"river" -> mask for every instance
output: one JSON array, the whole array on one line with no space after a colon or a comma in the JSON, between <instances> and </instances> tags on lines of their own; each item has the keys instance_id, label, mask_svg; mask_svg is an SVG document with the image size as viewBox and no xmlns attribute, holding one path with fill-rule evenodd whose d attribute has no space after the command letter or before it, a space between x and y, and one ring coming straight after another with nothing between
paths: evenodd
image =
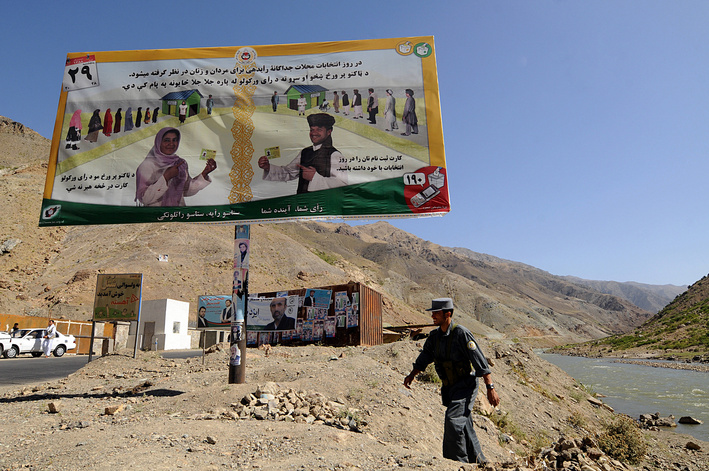
<instances>
[{"instance_id":1,"label":"river","mask_svg":"<svg viewBox=\"0 0 709 471\"><path fill-rule=\"evenodd\" d=\"M589 387L596 393L604 395L601 399L617 412L626 414L637 420L641 414L650 414L658 412L663 418L673 414L676 423L681 416L690 416L703 421L702 425L687 425L679 424L675 430L680 433L688 434L702 441L709 441L709 373L665 368L661 368L616 362L609 358L590 358L543 353L539 353L540 357L559 367L579 382Z\"/></svg>"}]
</instances>

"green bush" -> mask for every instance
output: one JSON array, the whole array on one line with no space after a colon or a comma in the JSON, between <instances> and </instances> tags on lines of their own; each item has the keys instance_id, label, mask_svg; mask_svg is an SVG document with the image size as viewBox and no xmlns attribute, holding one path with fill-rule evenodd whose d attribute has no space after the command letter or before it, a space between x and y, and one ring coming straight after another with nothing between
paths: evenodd
<instances>
[{"instance_id":1,"label":"green bush","mask_svg":"<svg viewBox=\"0 0 709 471\"><path fill-rule=\"evenodd\" d=\"M587 422L585 417L579 412L575 410L567 420L570 425L576 428L580 428L585 429L587 426Z\"/></svg>"},{"instance_id":2,"label":"green bush","mask_svg":"<svg viewBox=\"0 0 709 471\"><path fill-rule=\"evenodd\" d=\"M507 412L503 413L500 411L496 411L486 416L487 416L499 430L504 432L512 436L519 442L526 440L526 435L512 419ZM503 447L504 443L500 434L500 445Z\"/></svg>"},{"instance_id":3,"label":"green bush","mask_svg":"<svg viewBox=\"0 0 709 471\"><path fill-rule=\"evenodd\" d=\"M598 443L601 450L611 457L625 463L632 464L638 464L642 459L646 453L647 445L640 429L632 419L626 416L619 416L614 420L604 425L605 431L598 438Z\"/></svg>"},{"instance_id":4,"label":"green bush","mask_svg":"<svg viewBox=\"0 0 709 471\"><path fill-rule=\"evenodd\" d=\"M439 384L441 383L441 381L435 370L433 363L432 363L427 366L425 371L421 372L418 376L418 380L424 382Z\"/></svg>"},{"instance_id":5,"label":"green bush","mask_svg":"<svg viewBox=\"0 0 709 471\"><path fill-rule=\"evenodd\" d=\"M329 254L325 252L314 249L313 251L315 255L316 255L320 258L327 263L334 266L338 259L336 256Z\"/></svg>"}]
</instances>

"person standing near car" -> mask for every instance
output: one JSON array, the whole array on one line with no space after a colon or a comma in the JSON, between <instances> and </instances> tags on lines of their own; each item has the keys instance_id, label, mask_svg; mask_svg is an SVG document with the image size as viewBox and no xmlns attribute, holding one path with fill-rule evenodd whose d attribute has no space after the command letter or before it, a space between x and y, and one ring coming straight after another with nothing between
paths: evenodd
<instances>
[{"instance_id":1,"label":"person standing near car","mask_svg":"<svg viewBox=\"0 0 709 471\"><path fill-rule=\"evenodd\" d=\"M56 327L54 321L50 319L47 326L43 340L42 345L45 357L50 357L51 350L52 346L52 341L56 336Z\"/></svg>"}]
</instances>

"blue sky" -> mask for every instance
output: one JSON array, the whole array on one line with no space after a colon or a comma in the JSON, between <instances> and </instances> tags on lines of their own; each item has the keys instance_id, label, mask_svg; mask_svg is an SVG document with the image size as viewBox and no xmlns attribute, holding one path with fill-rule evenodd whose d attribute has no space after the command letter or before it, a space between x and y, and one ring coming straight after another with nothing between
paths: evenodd
<instances>
[{"instance_id":1,"label":"blue sky","mask_svg":"<svg viewBox=\"0 0 709 471\"><path fill-rule=\"evenodd\" d=\"M277 44L430 35L435 37L452 211L444 217L389 222L436 244L461 247L529 264L557 275L572 275L593 279L665 284L690 284L709 273L709 220L706 211L709 141L709 2L698 0L671 2L655 0L533 1L527 0L397 1L383 2L364 0L345 5L334 2L132 1L72 5L48 0L27 0L4 10L0 59L3 64L1 114L51 137L67 52Z\"/></svg>"}]
</instances>

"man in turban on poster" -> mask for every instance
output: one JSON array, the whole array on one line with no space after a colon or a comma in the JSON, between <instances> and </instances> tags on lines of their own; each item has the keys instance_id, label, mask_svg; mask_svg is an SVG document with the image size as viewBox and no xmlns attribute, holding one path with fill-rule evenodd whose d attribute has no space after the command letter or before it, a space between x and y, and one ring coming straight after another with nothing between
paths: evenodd
<instances>
[{"instance_id":1,"label":"man in turban on poster","mask_svg":"<svg viewBox=\"0 0 709 471\"><path fill-rule=\"evenodd\" d=\"M258 159L258 166L264 170L263 179L269 181L289 181L298 178L297 194L339 187L347 185L346 165L342 162L344 158L338 150L334 148L331 135L335 121L334 117L326 113L309 114L307 120L310 127L309 137L314 146L305 148L286 166L271 165L268 158L264 155Z\"/></svg>"},{"instance_id":2,"label":"man in turban on poster","mask_svg":"<svg viewBox=\"0 0 709 471\"><path fill-rule=\"evenodd\" d=\"M225 307L222 311L220 321L223 323L228 322L232 322L234 318L234 307L230 299L225 299Z\"/></svg>"}]
</instances>

